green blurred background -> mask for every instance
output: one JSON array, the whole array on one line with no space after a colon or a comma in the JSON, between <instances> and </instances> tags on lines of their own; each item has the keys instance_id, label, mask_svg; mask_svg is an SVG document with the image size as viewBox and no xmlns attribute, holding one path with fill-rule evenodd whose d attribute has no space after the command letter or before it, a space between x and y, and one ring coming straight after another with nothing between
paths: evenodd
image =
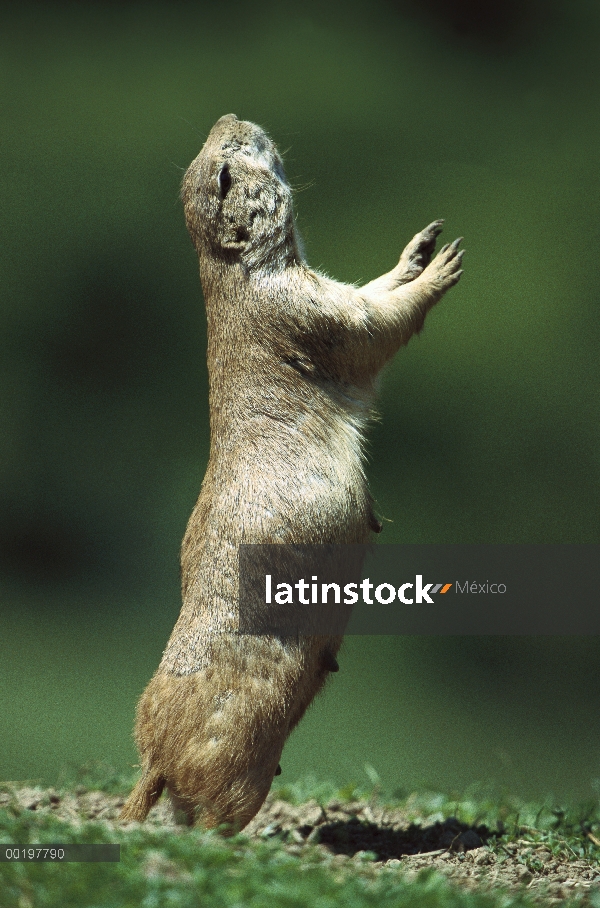
<instances>
[{"instance_id":1,"label":"green blurred background","mask_svg":"<svg viewBox=\"0 0 600 908\"><path fill-rule=\"evenodd\" d=\"M137 761L131 735L135 702L156 666L179 609L178 547L202 479L208 451L205 322L194 251L187 236L178 195L182 175L217 118L230 111L264 125L283 150L309 262L342 281L366 281L391 268L411 235L437 217L446 218L445 241L464 235L465 276L385 373L379 402L383 420L371 432L369 476L380 513L388 519L381 542L599 543L598 394L600 187L600 7L591 0L367 0L347 3L172 3L17 4L3 7L0 24L0 346L0 778L56 780L65 764L101 758L123 769ZM311 773L324 780L368 782L364 766L371 763L388 789L427 784L448 790L488 779L526 796L590 797L600 770L600 647L596 638L347 638L338 675L285 747L282 781Z\"/></svg>"}]
</instances>

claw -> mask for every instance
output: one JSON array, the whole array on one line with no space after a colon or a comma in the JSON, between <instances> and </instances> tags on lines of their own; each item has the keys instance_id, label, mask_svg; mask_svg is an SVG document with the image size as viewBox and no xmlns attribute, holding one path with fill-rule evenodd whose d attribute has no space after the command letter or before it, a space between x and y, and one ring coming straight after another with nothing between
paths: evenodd
<instances>
[{"instance_id":1,"label":"claw","mask_svg":"<svg viewBox=\"0 0 600 908\"><path fill-rule=\"evenodd\" d=\"M421 237L426 238L428 243L434 242L443 229L443 222L439 221L436 221L426 227L421 233Z\"/></svg>"}]
</instances>

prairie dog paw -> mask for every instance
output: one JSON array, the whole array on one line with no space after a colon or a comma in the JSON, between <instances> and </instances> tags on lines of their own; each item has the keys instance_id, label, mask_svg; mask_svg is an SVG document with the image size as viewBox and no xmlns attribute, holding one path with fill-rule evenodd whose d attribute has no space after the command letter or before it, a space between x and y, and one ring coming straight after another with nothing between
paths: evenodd
<instances>
[{"instance_id":1,"label":"prairie dog paw","mask_svg":"<svg viewBox=\"0 0 600 908\"><path fill-rule=\"evenodd\" d=\"M443 220L439 219L433 222L413 237L402 253L398 267L402 274L403 280L408 281L413 280L418 277L429 264L435 248L437 237L443 229Z\"/></svg>"},{"instance_id":2,"label":"prairie dog paw","mask_svg":"<svg viewBox=\"0 0 600 908\"><path fill-rule=\"evenodd\" d=\"M458 247L462 240L462 236L451 243L443 246L436 257L427 267L423 273L423 279L433 282L440 290L444 291L455 285L459 280L463 272L461 266L464 250L459 250Z\"/></svg>"}]
</instances>

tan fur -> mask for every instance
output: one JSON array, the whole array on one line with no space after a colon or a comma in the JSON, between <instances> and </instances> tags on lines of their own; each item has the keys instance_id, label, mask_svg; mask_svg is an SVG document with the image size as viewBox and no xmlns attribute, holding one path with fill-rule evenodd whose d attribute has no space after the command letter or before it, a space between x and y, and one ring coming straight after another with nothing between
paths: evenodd
<instances>
[{"instance_id":1,"label":"tan fur","mask_svg":"<svg viewBox=\"0 0 600 908\"><path fill-rule=\"evenodd\" d=\"M238 546L242 543L366 543L377 526L363 470L362 443L372 404L375 379L383 366L422 326L427 312L461 276L458 239L430 261L442 222L437 221L415 236L392 271L361 288L335 282L309 269L301 255L293 218L292 196L277 149L261 128L229 114L219 120L184 177L182 191L187 226L198 254L208 323L211 449L206 475L182 544L182 608L159 667L142 696L137 711L136 736L144 771L122 812L123 819L142 821L165 786L187 821L241 828L257 813L269 790L286 739L332 670L342 638L304 637L291 642L273 637L238 635Z\"/></svg>"}]
</instances>

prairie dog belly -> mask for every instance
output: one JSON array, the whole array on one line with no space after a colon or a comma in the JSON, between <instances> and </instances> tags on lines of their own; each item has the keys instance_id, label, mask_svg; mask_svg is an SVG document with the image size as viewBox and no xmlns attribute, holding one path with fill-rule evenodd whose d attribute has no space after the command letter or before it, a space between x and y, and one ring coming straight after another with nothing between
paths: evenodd
<instances>
[{"instance_id":1,"label":"prairie dog belly","mask_svg":"<svg viewBox=\"0 0 600 908\"><path fill-rule=\"evenodd\" d=\"M223 454L209 470L207 477L213 504L206 529L219 524L222 515L238 514L238 519L231 523L231 543L274 543L305 544L362 542L371 512L371 504L362 464L362 420L353 414L329 413L326 420L321 416L305 413L275 422L265 417L254 420L251 429L245 424L239 433L240 443L233 442Z\"/></svg>"}]
</instances>

